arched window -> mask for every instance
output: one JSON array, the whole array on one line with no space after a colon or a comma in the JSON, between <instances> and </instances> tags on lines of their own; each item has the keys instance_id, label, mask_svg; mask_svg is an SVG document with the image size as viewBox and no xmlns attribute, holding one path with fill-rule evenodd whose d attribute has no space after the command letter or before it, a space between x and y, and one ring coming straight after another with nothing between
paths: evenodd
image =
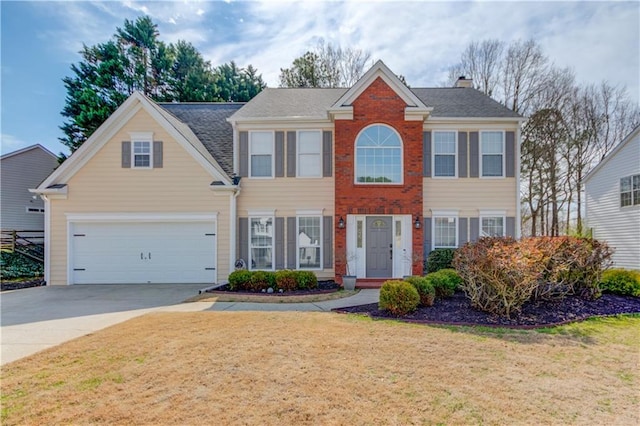
<instances>
[{"instance_id":1,"label":"arched window","mask_svg":"<svg viewBox=\"0 0 640 426\"><path fill-rule=\"evenodd\" d=\"M403 182L402 168L402 142L397 132L390 127L385 125L377 124L368 127L361 131L356 140L356 150L355 181L359 184L398 184Z\"/></svg>"}]
</instances>

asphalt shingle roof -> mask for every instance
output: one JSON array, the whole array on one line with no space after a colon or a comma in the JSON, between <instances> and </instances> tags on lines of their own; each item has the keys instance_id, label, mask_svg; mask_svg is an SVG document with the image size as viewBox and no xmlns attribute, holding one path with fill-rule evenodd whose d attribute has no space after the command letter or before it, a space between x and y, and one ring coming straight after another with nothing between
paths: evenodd
<instances>
[{"instance_id":1,"label":"asphalt shingle roof","mask_svg":"<svg viewBox=\"0 0 640 426\"><path fill-rule=\"evenodd\" d=\"M518 114L477 90L472 88L411 88L412 92L428 107L433 107L431 117L447 117L484 118L490 117L507 118L520 118Z\"/></svg>"},{"instance_id":2,"label":"asphalt shingle roof","mask_svg":"<svg viewBox=\"0 0 640 426\"><path fill-rule=\"evenodd\" d=\"M244 103L159 103L160 106L188 126L218 163L228 176L233 176L233 132L231 124L225 120L245 105Z\"/></svg>"}]
</instances>

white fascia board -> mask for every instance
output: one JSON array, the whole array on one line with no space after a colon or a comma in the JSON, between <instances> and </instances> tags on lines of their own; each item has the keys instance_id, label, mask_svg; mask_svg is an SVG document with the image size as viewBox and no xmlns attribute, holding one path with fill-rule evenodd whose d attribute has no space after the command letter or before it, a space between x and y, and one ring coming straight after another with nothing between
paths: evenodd
<instances>
[{"instance_id":1,"label":"white fascia board","mask_svg":"<svg viewBox=\"0 0 640 426\"><path fill-rule=\"evenodd\" d=\"M593 175L599 170L613 157L628 143L633 139L640 134L640 124L612 150L607 156L603 159L591 170L587 173L583 179L583 184L590 180Z\"/></svg>"},{"instance_id":2,"label":"white fascia board","mask_svg":"<svg viewBox=\"0 0 640 426\"><path fill-rule=\"evenodd\" d=\"M427 107L423 108L415 107L411 107L407 106L409 107L405 107L405 121L423 121L427 119L433 110L433 107Z\"/></svg>"},{"instance_id":3,"label":"white fascia board","mask_svg":"<svg viewBox=\"0 0 640 426\"><path fill-rule=\"evenodd\" d=\"M0 156L0 160L2 160L16 156L21 154L35 149L39 149L54 158L57 159L58 157L46 148L40 144L36 144L29 146Z\"/></svg>"},{"instance_id":4,"label":"white fascia board","mask_svg":"<svg viewBox=\"0 0 640 426\"><path fill-rule=\"evenodd\" d=\"M68 191L68 187L64 186L63 188L45 188L41 189L37 188L28 190L29 192L34 194L38 194L42 196L46 196L50 199L67 199Z\"/></svg>"},{"instance_id":5,"label":"white fascia board","mask_svg":"<svg viewBox=\"0 0 640 426\"><path fill-rule=\"evenodd\" d=\"M239 190L239 186L235 185L213 185L213 184L209 186L209 190L216 192L230 192L234 193L238 191Z\"/></svg>"},{"instance_id":6,"label":"white fascia board","mask_svg":"<svg viewBox=\"0 0 640 426\"><path fill-rule=\"evenodd\" d=\"M527 119L522 117L518 118L519 117L430 117L428 122L424 125L440 123L455 123L466 122L470 124L476 122L476 123L493 122L498 122L513 123L519 125L526 121Z\"/></svg>"}]
</instances>

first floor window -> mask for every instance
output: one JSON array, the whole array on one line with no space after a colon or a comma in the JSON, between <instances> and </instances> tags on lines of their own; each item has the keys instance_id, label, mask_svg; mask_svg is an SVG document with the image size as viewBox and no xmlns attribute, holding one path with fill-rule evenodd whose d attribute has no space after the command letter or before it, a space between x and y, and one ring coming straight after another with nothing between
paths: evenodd
<instances>
[{"instance_id":1,"label":"first floor window","mask_svg":"<svg viewBox=\"0 0 640 426\"><path fill-rule=\"evenodd\" d=\"M434 248L453 248L457 247L456 240L457 242L457 217L434 217Z\"/></svg>"},{"instance_id":2,"label":"first floor window","mask_svg":"<svg viewBox=\"0 0 640 426\"><path fill-rule=\"evenodd\" d=\"M456 172L455 166L456 164L456 136L455 132L434 132L434 140L433 144L434 158L434 177L456 177Z\"/></svg>"},{"instance_id":3,"label":"first floor window","mask_svg":"<svg viewBox=\"0 0 640 426\"><path fill-rule=\"evenodd\" d=\"M273 247L274 223L273 217L252 217L249 222L250 230L250 261L251 269L264 269L269 270L273 269L274 261L273 259L274 253Z\"/></svg>"},{"instance_id":4,"label":"first floor window","mask_svg":"<svg viewBox=\"0 0 640 426\"><path fill-rule=\"evenodd\" d=\"M321 159L322 139L322 135L320 131L298 131L298 176L303 177L321 177L321 169L322 163Z\"/></svg>"},{"instance_id":5,"label":"first floor window","mask_svg":"<svg viewBox=\"0 0 640 426\"><path fill-rule=\"evenodd\" d=\"M250 132L251 137L249 149L250 153L250 169L251 177L272 177L273 151L274 147L273 132Z\"/></svg>"},{"instance_id":6,"label":"first floor window","mask_svg":"<svg viewBox=\"0 0 640 426\"><path fill-rule=\"evenodd\" d=\"M298 269L321 269L321 238L321 217L298 217L298 236L297 240L298 250Z\"/></svg>"},{"instance_id":7,"label":"first floor window","mask_svg":"<svg viewBox=\"0 0 640 426\"><path fill-rule=\"evenodd\" d=\"M487 132L481 132L481 168L483 177L503 177L504 139L504 134L500 131L489 131Z\"/></svg>"},{"instance_id":8,"label":"first floor window","mask_svg":"<svg viewBox=\"0 0 640 426\"><path fill-rule=\"evenodd\" d=\"M640 175L634 175L626 177L620 179L620 203L621 207L636 205L640 205Z\"/></svg>"},{"instance_id":9,"label":"first floor window","mask_svg":"<svg viewBox=\"0 0 640 426\"><path fill-rule=\"evenodd\" d=\"M505 236L504 227L505 222L504 217L481 217L481 236L486 237L501 237Z\"/></svg>"},{"instance_id":10,"label":"first floor window","mask_svg":"<svg viewBox=\"0 0 640 426\"><path fill-rule=\"evenodd\" d=\"M138 168L151 168L151 142L147 141L134 141L132 145L133 153L133 167Z\"/></svg>"}]
</instances>

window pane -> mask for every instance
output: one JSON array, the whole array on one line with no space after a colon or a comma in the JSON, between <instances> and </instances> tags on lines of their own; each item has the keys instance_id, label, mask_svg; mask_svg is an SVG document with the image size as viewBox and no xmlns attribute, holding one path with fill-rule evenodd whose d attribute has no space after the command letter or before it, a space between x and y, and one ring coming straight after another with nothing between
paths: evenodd
<instances>
[{"instance_id":1,"label":"window pane","mask_svg":"<svg viewBox=\"0 0 640 426\"><path fill-rule=\"evenodd\" d=\"M633 193L633 204L636 205L640 204L640 189L638 190L634 190Z\"/></svg>"},{"instance_id":2,"label":"window pane","mask_svg":"<svg viewBox=\"0 0 640 426\"><path fill-rule=\"evenodd\" d=\"M134 155L134 167L150 167L150 155L146 154L138 154Z\"/></svg>"},{"instance_id":3,"label":"window pane","mask_svg":"<svg viewBox=\"0 0 640 426\"><path fill-rule=\"evenodd\" d=\"M620 194L621 200L621 207L629 206L632 205L632 193L630 192L624 192Z\"/></svg>"},{"instance_id":4,"label":"window pane","mask_svg":"<svg viewBox=\"0 0 640 426\"><path fill-rule=\"evenodd\" d=\"M455 176L455 156L451 155L435 155L434 160L434 172L435 176L446 176L450 177Z\"/></svg>"},{"instance_id":5,"label":"window pane","mask_svg":"<svg viewBox=\"0 0 640 426\"><path fill-rule=\"evenodd\" d=\"M456 218L452 217L435 217L434 242L434 247L456 247L456 230L457 222Z\"/></svg>"},{"instance_id":6,"label":"window pane","mask_svg":"<svg viewBox=\"0 0 640 426\"><path fill-rule=\"evenodd\" d=\"M251 265L251 269L272 269L273 263L273 218L251 218L250 221Z\"/></svg>"},{"instance_id":7,"label":"window pane","mask_svg":"<svg viewBox=\"0 0 640 426\"><path fill-rule=\"evenodd\" d=\"M300 153L315 153L320 154L321 150L321 133L316 131L311 132L307 131L301 131L298 133L299 137L299 143L298 148Z\"/></svg>"},{"instance_id":8,"label":"window pane","mask_svg":"<svg viewBox=\"0 0 640 426\"><path fill-rule=\"evenodd\" d=\"M251 155L251 177L268 177L272 176L271 169L271 155Z\"/></svg>"},{"instance_id":9,"label":"window pane","mask_svg":"<svg viewBox=\"0 0 640 426\"><path fill-rule=\"evenodd\" d=\"M500 237L504 236L504 219L501 217L482 217L482 229L481 233L483 237L484 236Z\"/></svg>"},{"instance_id":10,"label":"window pane","mask_svg":"<svg viewBox=\"0 0 640 426\"><path fill-rule=\"evenodd\" d=\"M482 132L482 145L481 149L483 154L503 154L503 132Z\"/></svg>"},{"instance_id":11,"label":"window pane","mask_svg":"<svg viewBox=\"0 0 640 426\"><path fill-rule=\"evenodd\" d=\"M299 268L304 269L319 269L321 266L321 238L320 217L298 217L298 239L299 261Z\"/></svg>"},{"instance_id":12,"label":"window pane","mask_svg":"<svg viewBox=\"0 0 640 426\"><path fill-rule=\"evenodd\" d=\"M150 152L150 142L134 142L134 154L149 154Z\"/></svg>"},{"instance_id":13,"label":"window pane","mask_svg":"<svg viewBox=\"0 0 640 426\"><path fill-rule=\"evenodd\" d=\"M455 154L455 132L434 132L434 152L437 154Z\"/></svg>"},{"instance_id":14,"label":"window pane","mask_svg":"<svg viewBox=\"0 0 640 426\"><path fill-rule=\"evenodd\" d=\"M482 155L482 176L502 176L502 155Z\"/></svg>"},{"instance_id":15,"label":"window pane","mask_svg":"<svg viewBox=\"0 0 640 426\"><path fill-rule=\"evenodd\" d=\"M269 132L251 132L251 154L271 154L273 147L273 133Z\"/></svg>"},{"instance_id":16,"label":"window pane","mask_svg":"<svg viewBox=\"0 0 640 426\"><path fill-rule=\"evenodd\" d=\"M303 154L299 155L298 175L304 177L317 177L321 175L321 169L320 162L321 156L318 154Z\"/></svg>"},{"instance_id":17,"label":"window pane","mask_svg":"<svg viewBox=\"0 0 640 426\"><path fill-rule=\"evenodd\" d=\"M371 126L361 133L356 144L356 178L357 182L366 183L398 183L402 181L402 157L401 142L397 134L390 127L379 125Z\"/></svg>"},{"instance_id":18,"label":"window pane","mask_svg":"<svg viewBox=\"0 0 640 426\"><path fill-rule=\"evenodd\" d=\"M640 175L634 175L633 178L633 190L640 190Z\"/></svg>"},{"instance_id":19,"label":"window pane","mask_svg":"<svg viewBox=\"0 0 640 426\"><path fill-rule=\"evenodd\" d=\"M620 188L621 192L626 192L631 190L632 184L632 178L630 177L620 178Z\"/></svg>"}]
</instances>

